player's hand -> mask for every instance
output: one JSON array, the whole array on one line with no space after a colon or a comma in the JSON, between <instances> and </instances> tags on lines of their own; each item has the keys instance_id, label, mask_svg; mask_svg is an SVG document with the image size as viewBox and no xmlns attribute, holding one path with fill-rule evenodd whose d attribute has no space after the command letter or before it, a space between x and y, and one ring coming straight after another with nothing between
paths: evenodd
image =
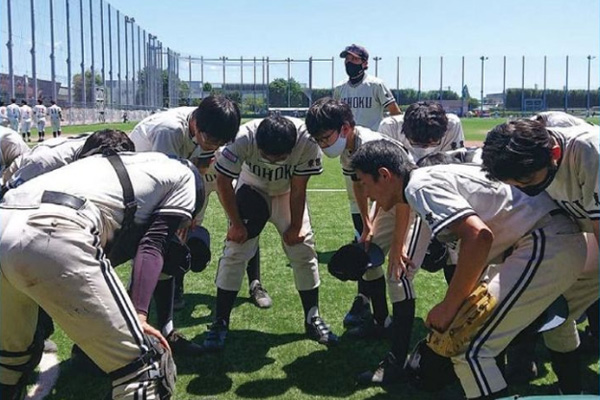
<instances>
[{"instance_id":1,"label":"player's hand","mask_svg":"<svg viewBox=\"0 0 600 400\"><path fill-rule=\"evenodd\" d=\"M150 325L147 321L147 316L141 313L138 313L138 318L142 327L144 333L156 337L159 341L162 346L168 350L171 351L170 347L166 338L162 335L160 331Z\"/></svg>"},{"instance_id":2,"label":"player's hand","mask_svg":"<svg viewBox=\"0 0 600 400\"><path fill-rule=\"evenodd\" d=\"M412 261L412 260L405 255L402 250L399 251L396 246L392 246L389 253L388 272L388 276L396 280L399 280L402 274L408 274L410 269L416 269L416 265Z\"/></svg>"},{"instance_id":3,"label":"player's hand","mask_svg":"<svg viewBox=\"0 0 600 400\"><path fill-rule=\"evenodd\" d=\"M232 241L236 243L243 244L247 240L248 236L246 227L242 224L231 224L228 230L227 235L227 240Z\"/></svg>"},{"instance_id":4,"label":"player's hand","mask_svg":"<svg viewBox=\"0 0 600 400\"><path fill-rule=\"evenodd\" d=\"M364 224L363 229L361 236L358 241L360 243L364 243L364 251L368 251L370 243L371 243L373 236L373 229L371 221L367 222L369 223Z\"/></svg>"},{"instance_id":5,"label":"player's hand","mask_svg":"<svg viewBox=\"0 0 600 400\"><path fill-rule=\"evenodd\" d=\"M433 307L428 314L426 318L425 325L430 329L436 330L441 333L445 332L448 328L453 320L458 310L454 310L450 309L448 305L443 301Z\"/></svg>"},{"instance_id":6,"label":"player's hand","mask_svg":"<svg viewBox=\"0 0 600 400\"><path fill-rule=\"evenodd\" d=\"M291 246L298 244L303 242L305 238L305 235L300 235L300 232L301 228L298 228L291 226L284 232L283 236L283 240L286 245Z\"/></svg>"}]
</instances>

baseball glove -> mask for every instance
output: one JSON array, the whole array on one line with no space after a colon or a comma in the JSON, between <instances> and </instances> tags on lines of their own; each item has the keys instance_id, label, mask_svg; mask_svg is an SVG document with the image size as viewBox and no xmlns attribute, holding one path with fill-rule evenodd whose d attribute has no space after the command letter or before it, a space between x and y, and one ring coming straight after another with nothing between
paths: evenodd
<instances>
[{"instance_id":1,"label":"baseball glove","mask_svg":"<svg viewBox=\"0 0 600 400\"><path fill-rule=\"evenodd\" d=\"M497 301L489 292L487 283L483 282L465 299L454 319L447 330L441 333L434 330L428 335L427 344L431 349L439 355L446 357L452 357L465 352L475 334L493 311Z\"/></svg>"}]
</instances>

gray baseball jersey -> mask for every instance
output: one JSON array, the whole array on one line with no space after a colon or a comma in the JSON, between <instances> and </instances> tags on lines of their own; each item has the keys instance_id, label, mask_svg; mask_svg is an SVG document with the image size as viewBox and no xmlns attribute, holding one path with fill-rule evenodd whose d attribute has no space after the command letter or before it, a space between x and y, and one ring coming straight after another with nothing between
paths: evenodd
<instances>
[{"instance_id":1,"label":"gray baseball jersey","mask_svg":"<svg viewBox=\"0 0 600 400\"><path fill-rule=\"evenodd\" d=\"M581 125L589 125L586 121L582 119L561 111L551 111L547 112L541 112L531 118L536 120L538 116L542 118L544 122L547 127L567 127Z\"/></svg>"},{"instance_id":2,"label":"gray baseball jersey","mask_svg":"<svg viewBox=\"0 0 600 400\"><path fill-rule=\"evenodd\" d=\"M10 165L5 174L5 183L7 187L14 188L31 179L38 176L74 162L79 157L81 149L90 134L84 134L78 136L53 138L37 145L29 152L21 156Z\"/></svg>"},{"instance_id":3,"label":"gray baseball jersey","mask_svg":"<svg viewBox=\"0 0 600 400\"><path fill-rule=\"evenodd\" d=\"M189 158L195 150L197 145L193 140L189 128L189 122L195 107L178 107L149 116L137 124L129 135L131 139L134 143L138 152L155 151L183 158ZM210 157L214 156L214 151L209 152L202 152L201 157Z\"/></svg>"},{"instance_id":4,"label":"gray baseball jersey","mask_svg":"<svg viewBox=\"0 0 600 400\"><path fill-rule=\"evenodd\" d=\"M354 140L354 148L355 150L365 143L372 141L385 139L380 133L365 127L356 125L355 129ZM342 171L344 176L351 177L355 177L355 172L351 165L351 159L353 152L345 148L340 157L340 162L342 166Z\"/></svg>"},{"instance_id":5,"label":"gray baseball jersey","mask_svg":"<svg viewBox=\"0 0 600 400\"><path fill-rule=\"evenodd\" d=\"M564 128L548 128L549 132L558 142L562 150L562 154L555 177L546 191L559 205L575 218L584 232L592 232L592 226L591 221L598 221L600 217L599 182L599 155L600 127L588 124Z\"/></svg>"},{"instance_id":6,"label":"gray baseball jersey","mask_svg":"<svg viewBox=\"0 0 600 400\"><path fill-rule=\"evenodd\" d=\"M350 81L345 81L339 84L335 87L333 97L346 103L351 107L356 124L362 126L367 127L373 130L377 129L382 119L386 107L395 102L393 95L390 90L386 87L382 80L365 73L364 79L356 85L351 84Z\"/></svg>"},{"instance_id":7,"label":"gray baseball jersey","mask_svg":"<svg viewBox=\"0 0 600 400\"><path fill-rule=\"evenodd\" d=\"M280 195L289 191L290 187L290 181L293 175L309 176L322 173L322 154L319 147L310 137L302 120L294 118L287 118L295 124L298 133L296 143L289 157L283 162L275 164L264 159L261 155L256 142L256 131L262 119L254 120L242 125L233 143L226 146L217 158L215 168L219 172L233 179L241 178L245 182L259 189L270 196Z\"/></svg>"},{"instance_id":8,"label":"gray baseball jersey","mask_svg":"<svg viewBox=\"0 0 600 400\"><path fill-rule=\"evenodd\" d=\"M20 135L12 129L0 126L0 172L4 173L4 170L10 166L20 155L28 153L30 150L29 146L25 143Z\"/></svg>"},{"instance_id":9,"label":"gray baseball jersey","mask_svg":"<svg viewBox=\"0 0 600 400\"><path fill-rule=\"evenodd\" d=\"M21 110L19 106L15 103L11 103L11 104L7 106L7 116L9 120L11 129L15 131L19 131L19 124L21 117Z\"/></svg>"}]
</instances>

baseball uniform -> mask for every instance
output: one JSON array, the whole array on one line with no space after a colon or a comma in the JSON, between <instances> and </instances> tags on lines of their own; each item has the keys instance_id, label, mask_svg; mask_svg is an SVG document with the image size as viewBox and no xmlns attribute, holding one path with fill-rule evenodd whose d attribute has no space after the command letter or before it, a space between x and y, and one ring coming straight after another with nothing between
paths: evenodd
<instances>
[{"instance_id":1,"label":"baseball uniform","mask_svg":"<svg viewBox=\"0 0 600 400\"><path fill-rule=\"evenodd\" d=\"M15 103L11 103L11 104L7 106L7 116L10 124L10 128L18 133L19 129L19 124L21 117L21 110L19 106Z\"/></svg>"},{"instance_id":2,"label":"baseball uniform","mask_svg":"<svg viewBox=\"0 0 600 400\"><path fill-rule=\"evenodd\" d=\"M18 157L29 152L30 150L29 146L25 143L20 135L15 131L9 128L4 127L0 127L0 172L2 175L2 185L6 182L5 178L6 170Z\"/></svg>"},{"instance_id":3,"label":"baseball uniform","mask_svg":"<svg viewBox=\"0 0 600 400\"><path fill-rule=\"evenodd\" d=\"M52 128L53 134L53 136L60 135L61 131L62 109L56 104L52 104L48 109L48 113L50 116L50 120Z\"/></svg>"},{"instance_id":4,"label":"baseball uniform","mask_svg":"<svg viewBox=\"0 0 600 400\"><path fill-rule=\"evenodd\" d=\"M585 262L586 250L585 241L577 225L562 211L557 211L557 206L547 194L530 197L510 186L487 179L479 166L455 164L421 168L412 172L404 192L406 200L428 226L432 236L443 242L453 241L457 239L448 229L453 223L474 215L479 217L491 230L495 236L485 264L496 264L481 277L489 281L489 290L498 301L494 311L475 336L466 352L453 358L454 369L468 398L487 396L506 388L506 383L494 359L518 333L532 322L562 293L570 293ZM553 335L555 331L550 331L547 335Z\"/></svg>"},{"instance_id":5,"label":"baseball uniform","mask_svg":"<svg viewBox=\"0 0 600 400\"><path fill-rule=\"evenodd\" d=\"M365 73L363 78L358 84L354 85L349 81L342 82L335 87L333 95L334 99L341 100L351 107L354 118L356 124L374 130L378 128L383 116L386 107L395 102L393 95L385 85L381 79L372 76Z\"/></svg>"},{"instance_id":6,"label":"baseball uniform","mask_svg":"<svg viewBox=\"0 0 600 400\"><path fill-rule=\"evenodd\" d=\"M538 117L542 119L547 127L567 127L581 125L589 125L586 121L582 119L561 111L549 111L539 113L532 117L532 119L538 119Z\"/></svg>"},{"instance_id":7,"label":"baseball uniform","mask_svg":"<svg viewBox=\"0 0 600 400\"><path fill-rule=\"evenodd\" d=\"M23 135L27 134L28 138L30 134L30 133L33 115L33 111L30 106L24 104L20 107L21 111L21 118L20 133Z\"/></svg>"},{"instance_id":8,"label":"baseball uniform","mask_svg":"<svg viewBox=\"0 0 600 400\"><path fill-rule=\"evenodd\" d=\"M1 106L0 107L0 126L6 127L9 125L9 121L7 111L7 107L3 105Z\"/></svg>"},{"instance_id":9,"label":"baseball uniform","mask_svg":"<svg viewBox=\"0 0 600 400\"><path fill-rule=\"evenodd\" d=\"M42 135L42 138L45 129L46 123L47 107L42 104L38 104L34 106L33 110L35 118L37 125L38 133Z\"/></svg>"},{"instance_id":10,"label":"baseball uniform","mask_svg":"<svg viewBox=\"0 0 600 400\"><path fill-rule=\"evenodd\" d=\"M129 377L113 381L113 393L122 392L123 398L157 398L156 380L160 376L156 363L134 363L148 349L133 305L105 255L104 249L113 242L124 218L124 191L112 165L105 156L91 156L35 178L8 192L0 204L0 217L4 223L0 226L0 319L13 322L0 325L0 351L17 353L25 351L31 343L36 324L38 304L46 310L63 329L103 371ZM134 219L135 224L144 225L152 219L170 216L189 223L196 205L196 180L191 169L180 161L155 153L121 153L120 158L130 179L137 204ZM4 352L1 358L0 377L3 384L15 384L21 373L8 369L3 365L18 365L27 360L28 356L9 356Z\"/></svg>"},{"instance_id":11,"label":"baseball uniform","mask_svg":"<svg viewBox=\"0 0 600 400\"><path fill-rule=\"evenodd\" d=\"M310 176L320 174L322 170L321 160L322 154L317 144L311 140L302 120L289 118L297 128L297 139L290 155L283 162L270 163L261 156L256 140L256 130L262 120L254 120L242 126L234 142L226 146L218 157L215 165L216 171L232 179L238 179L237 186L249 185L263 195L270 208L270 220L282 236L291 224L290 201L290 183L293 176ZM319 286L318 262L314 246L314 238L306 204L300 234L305 235L304 242L291 246L283 243L283 247L293 269L296 288L300 291L310 290ZM231 241L226 241L224 252L220 260L216 281L218 288L235 292L240 289L246 264L255 253L258 245L259 237L257 236L241 244Z\"/></svg>"}]
</instances>

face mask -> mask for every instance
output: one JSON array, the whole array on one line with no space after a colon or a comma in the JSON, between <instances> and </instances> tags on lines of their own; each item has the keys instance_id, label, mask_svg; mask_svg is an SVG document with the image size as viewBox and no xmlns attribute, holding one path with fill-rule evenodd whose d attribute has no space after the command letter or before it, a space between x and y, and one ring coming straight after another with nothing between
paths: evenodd
<instances>
[{"instance_id":1,"label":"face mask","mask_svg":"<svg viewBox=\"0 0 600 400\"><path fill-rule=\"evenodd\" d=\"M342 137L341 134L340 134L335 142L330 146L322 149L323 153L328 157L331 158L335 158L341 155L343 152L346 146L346 137Z\"/></svg>"},{"instance_id":2,"label":"face mask","mask_svg":"<svg viewBox=\"0 0 600 400\"><path fill-rule=\"evenodd\" d=\"M549 168L546 178L541 182L537 184L524 187L517 187L520 191L531 197L536 196L545 190L552 182L555 176L558 168L554 166Z\"/></svg>"},{"instance_id":3,"label":"face mask","mask_svg":"<svg viewBox=\"0 0 600 400\"><path fill-rule=\"evenodd\" d=\"M433 147L412 147L410 150L413 156L415 161L419 161L420 160L426 156L433 153L437 150L437 148L432 146Z\"/></svg>"},{"instance_id":4,"label":"face mask","mask_svg":"<svg viewBox=\"0 0 600 400\"><path fill-rule=\"evenodd\" d=\"M364 71L362 65L363 64L355 64L350 62L346 62L345 64L345 68L347 75L351 78L357 77L359 75Z\"/></svg>"}]
</instances>

